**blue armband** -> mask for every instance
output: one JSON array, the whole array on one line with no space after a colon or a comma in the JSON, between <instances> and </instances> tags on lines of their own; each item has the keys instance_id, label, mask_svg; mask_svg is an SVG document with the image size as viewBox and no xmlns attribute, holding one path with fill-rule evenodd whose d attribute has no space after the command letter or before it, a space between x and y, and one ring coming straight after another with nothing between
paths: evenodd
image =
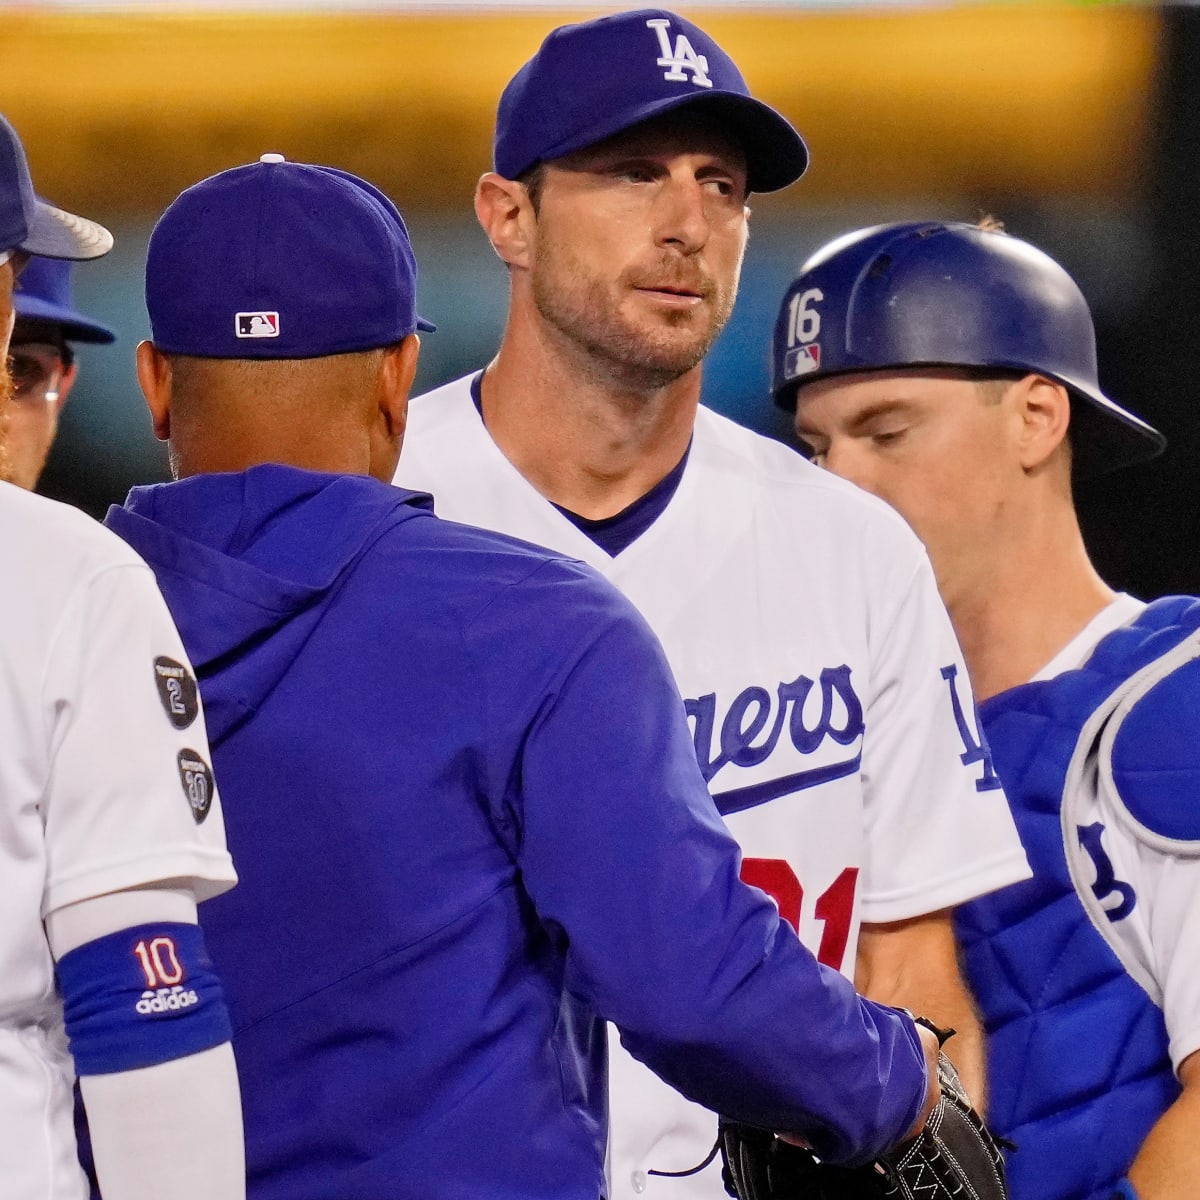
<instances>
[{"instance_id":1,"label":"blue armband","mask_svg":"<svg viewBox=\"0 0 1200 1200\"><path fill-rule=\"evenodd\" d=\"M1138 1196L1132 1184L1126 1176L1119 1181L1117 1189L1113 1195L1112 1200L1138 1200Z\"/></svg>"},{"instance_id":2,"label":"blue armband","mask_svg":"<svg viewBox=\"0 0 1200 1200\"><path fill-rule=\"evenodd\" d=\"M146 1067L206 1050L230 1040L232 1031L222 991L198 924L165 922L127 928L86 943L61 957L55 969L63 1001L66 1030L78 1075L107 1074Z\"/></svg>"}]
</instances>

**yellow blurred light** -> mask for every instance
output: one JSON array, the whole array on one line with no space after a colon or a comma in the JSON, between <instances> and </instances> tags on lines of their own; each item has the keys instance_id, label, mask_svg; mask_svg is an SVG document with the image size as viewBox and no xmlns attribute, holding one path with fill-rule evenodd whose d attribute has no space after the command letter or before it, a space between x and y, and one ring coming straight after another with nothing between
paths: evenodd
<instances>
[{"instance_id":1,"label":"yellow blurred light","mask_svg":"<svg viewBox=\"0 0 1200 1200\"><path fill-rule=\"evenodd\" d=\"M92 206L100 215L160 208L182 188L208 174L277 150L294 159L329 163L366 175L406 204L466 206L476 177L489 166L492 121L501 88L553 25L600 11L424 14L191 12L170 10L130 13L6 9L0 107L22 134L39 188L61 202ZM1024 4L907 10L692 10L691 14L733 55L758 95L786 113L803 132L814 154L808 177L788 194L798 202L1025 193L1122 201L1142 187L1157 68L1161 15L1149 6L1064 7Z\"/></svg>"}]
</instances>

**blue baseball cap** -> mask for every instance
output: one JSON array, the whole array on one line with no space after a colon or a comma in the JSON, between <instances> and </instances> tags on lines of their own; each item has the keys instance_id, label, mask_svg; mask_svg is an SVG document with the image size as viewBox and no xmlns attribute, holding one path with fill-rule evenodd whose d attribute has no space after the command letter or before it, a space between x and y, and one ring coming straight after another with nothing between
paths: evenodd
<instances>
[{"instance_id":1,"label":"blue baseball cap","mask_svg":"<svg viewBox=\"0 0 1200 1200\"><path fill-rule=\"evenodd\" d=\"M494 169L506 178L515 179L541 162L561 158L657 116L686 106L716 113L740 141L747 160L749 190L762 193L781 189L801 177L808 163L808 150L798 132L779 112L752 97L743 76L728 55L696 25L665 9L640 9L559 27L549 34L534 57L522 67L505 88L499 104L494 145Z\"/></svg>"},{"instance_id":2,"label":"blue baseball cap","mask_svg":"<svg viewBox=\"0 0 1200 1200\"><path fill-rule=\"evenodd\" d=\"M62 260L34 256L14 283L13 304L18 319L42 321L55 325L65 340L92 343L112 343L116 338L115 332L103 324L81 313L74 307L72 289L72 263Z\"/></svg>"},{"instance_id":3,"label":"blue baseball cap","mask_svg":"<svg viewBox=\"0 0 1200 1200\"><path fill-rule=\"evenodd\" d=\"M14 250L47 257L78 260L97 258L107 253L113 246L112 234L99 224L49 205L35 196L24 151L16 132L4 117L0 114L0 256Z\"/></svg>"},{"instance_id":4,"label":"blue baseball cap","mask_svg":"<svg viewBox=\"0 0 1200 1200\"><path fill-rule=\"evenodd\" d=\"M264 154L259 162L221 172L187 189L163 212L150 237L146 269L146 301L155 346L165 353L229 359L283 359L320 357L390 346L417 330L432 331L435 327L415 312L416 262L403 219L393 203L379 189L354 175L328 167L288 162L279 154Z\"/></svg>"}]
</instances>

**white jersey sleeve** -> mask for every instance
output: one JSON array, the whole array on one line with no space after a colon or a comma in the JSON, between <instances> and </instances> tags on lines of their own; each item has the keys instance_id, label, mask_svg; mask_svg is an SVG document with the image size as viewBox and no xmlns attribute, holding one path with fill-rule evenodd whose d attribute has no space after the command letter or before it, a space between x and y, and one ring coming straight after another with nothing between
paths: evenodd
<instances>
[{"instance_id":1,"label":"white jersey sleeve","mask_svg":"<svg viewBox=\"0 0 1200 1200\"><path fill-rule=\"evenodd\" d=\"M1143 849L1143 890L1151 899L1148 905L1147 934L1153 967L1161 987L1165 1023L1169 1032L1171 1061L1177 1070L1186 1058L1200 1050L1200 854L1167 856Z\"/></svg>"},{"instance_id":2,"label":"white jersey sleeve","mask_svg":"<svg viewBox=\"0 0 1200 1200\"><path fill-rule=\"evenodd\" d=\"M73 1064L68 1053L45 920L65 906L127 889L168 882L201 898L229 888L237 877L225 848L219 801L212 786L203 718L190 665L148 567L119 539L78 511L0 483L0 558L6 577L0 593L0 892L5 919L0 925L0 1172L6 1200L86 1200L87 1189L77 1158L72 1119Z\"/></svg>"},{"instance_id":3,"label":"white jersey sleeve","mask_svg":"<svg viewBox=\"0 0 1200 1200\"><path fill-rule=\"evenodd\" d=\"M949 907L1028 875L1023 852L1015 836L1011 814L981 735L965 664L926 556L921 551L904 579L894 555L890 575L875 580L875 593L895 600L884 627L871 633L873 662L863 753L863 772L866 783L864 862L861 917L864 922L890 922Z\"/></svg>"},{"instance_id":4,"label":"white jersey sleeve","mask_svg":"<svg viewBox=\"0 0 1200 1200\"><path fill-rule=\"evenodd\" d=\"M108 567L81 584L65 607L47 658L41 701L48 754L48 787L41 802L47 854L43 913L99 894L169 879L190 881L198 901L224 890L235 878L224 843L223 821L211 771L203 716L188 660L148 569L133 563Z\"/></svg>"}]
</instances>

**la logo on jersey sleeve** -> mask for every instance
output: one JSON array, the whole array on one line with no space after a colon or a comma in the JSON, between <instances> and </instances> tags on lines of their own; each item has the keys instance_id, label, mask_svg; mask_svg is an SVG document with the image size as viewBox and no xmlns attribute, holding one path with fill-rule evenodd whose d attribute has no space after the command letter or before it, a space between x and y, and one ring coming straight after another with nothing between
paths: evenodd
<instances>
[{"instance_id":1,"label":"la logo on jersey sleeve","mask_svg":"<svg viewBox=\"0 0 1200 1200\"><path fill-rule=\"evenodd\" d=\"M973 733L967 721L958 690L958 665L953 663L940 669L949 689L954 720L964 749L959 759L966 768L980 762L981 770L975 781L975 790L981 792L1000 789L1001 782L994 768L990 751L988 747L972 700L972 711L977 732Z\"/></svg>"}]
</instances>

